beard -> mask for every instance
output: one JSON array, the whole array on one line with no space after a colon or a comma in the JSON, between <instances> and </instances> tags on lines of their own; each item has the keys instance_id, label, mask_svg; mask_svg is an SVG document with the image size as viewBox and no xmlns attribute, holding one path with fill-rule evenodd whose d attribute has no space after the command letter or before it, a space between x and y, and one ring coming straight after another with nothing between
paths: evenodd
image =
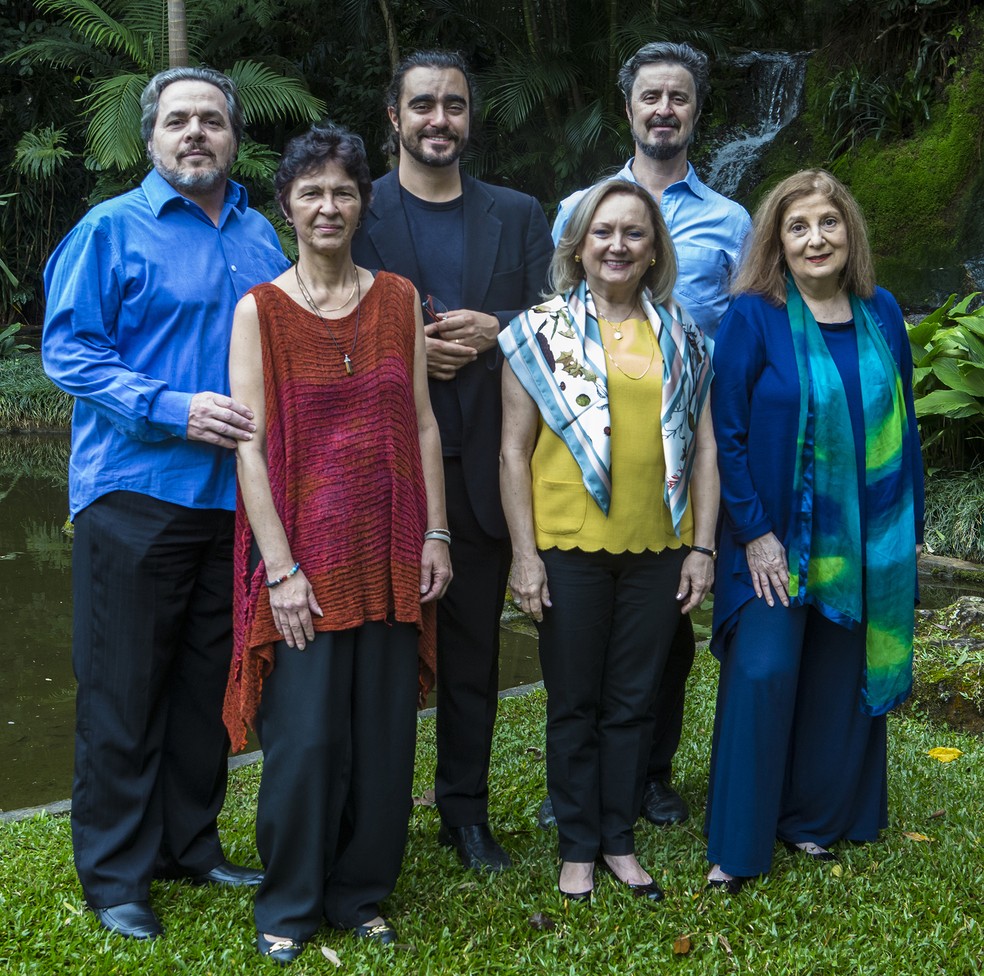
<instances>
[{"instance_id":1,"label":"beard","mask_svg":"<svg viewBox=\"0 0 984 976\"><path fill-rule=\"evenodd\" d=\"M647 141L641 141L633 129L634 140L639 152L651 159L661 161L667 161L673 159L681 153L685 153L693 139L693 130L687 139L679 140L674 136L670 137L670 141L659 141L654 143ZM679 123L673 120L656 117L652 121L661 125L673 125L678 133L680 128Z\"/></svg>"},{"instance_id":2,"label":"beard","mask_svg":"<svg viewBox=\"0 0 984 976\"><path fill-rule=\"evenodd\" d=\"M467 146L467 137L457 139L445 154L440 154L428 151L422 148L420 135L412 144L401 131L399 137L401 151L406 151L409 156L423 165L440 168L449 166L457 162ZM429 135L451 135L445 131L440 133L429 133Z\"/></svg>"},{"instance_id":3,"label":"beard","mask_svg":"<svg viewBox=\"0 0 984 976\"><path fill-rule=\"evenodd\" d=\"M211 192L228 179L231 168L231 163L225 167L213 166L200 169L179 169L168 166L156 150L151 149L150 158L154 167L166 181L176 189L187 191L193 194ZM212 156L213 164L216 158Z\"/></svg>"}]
</instances>

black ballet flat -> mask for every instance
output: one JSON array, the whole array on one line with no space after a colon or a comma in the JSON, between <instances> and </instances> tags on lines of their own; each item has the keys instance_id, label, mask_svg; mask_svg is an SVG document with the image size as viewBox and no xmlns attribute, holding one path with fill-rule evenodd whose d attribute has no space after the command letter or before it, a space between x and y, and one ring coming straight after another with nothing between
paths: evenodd
<instances>
[{"instance_id":1,"label":"black ballet flat","mask_svg":"<svg viewBox=\"0 0 984 976\"><path fill-rule=\"evenodd\" d=\"M707 881L706 889L713 891L721 891L730 895L738 895L749 879L741 877L735 877L727 879L720 878Z\"/></svg>"},{"instance_id":2,"label":"black ballet flat","mask_svg":"<svg viewBox=\"0 0 984 976\"><path fill-rule=\"evenodd\" d=\"M804 855L818 862L836 862L839 860L836 854L817 845L817 850L813 851L807 851L799 847L794 843L790 841L783 841L784 845L791 853Z\"/></svg>"},{"instance_id":3,"label":"black ballet flat","mask_svg":"<svg viewBox=\"0 0 984 976\"><path fill-rule=\"evenodd\" d=\"M648 883L633 884L622 880L606 862L603 856L596 861L598 865L614 877L618 883L629 889L635 897L644 898L653 902L659 902L665 898L665 894L658 884L654 880Z\"/></svg>"},{"instance_id":4,"label":"black ballet flat","mask_svg":"<svg viewBox=\"0 0 984 976\"><path fill-rule=\"evenodd\" d=\"M357 939L376 943L382 945L389 945L397 942L398 937L396 929L384 918L380 923L358 925L351 930Z\"/></svg>"},{"instance_id":5,"label":"black ballet flat","mask_svg":"<svg viewBox=\"0 0 984 976\"><path fill-rule=\"evenodd\" d=\"M267 958L282 966L287 965L297 959L304 949L303 943L299 943L292 939L284 939L274 940L268 939L263 933L257 932L257 951L262 957Z\"/></svg>"},{"instance_id":6,"label":"black ballet flat","mask_svg":"<svg viewBox=\"0 0 984 976\"><path fill-rule=\"evenodd\" d=\"M560 894L565 901L581 903L589 903L592 899L593 893L593 889L589 889L581 892L570 892L566 891L560 887L560 875L563 865L558 872L558 878L557 887Z\"/></svg>"}]
</instances>

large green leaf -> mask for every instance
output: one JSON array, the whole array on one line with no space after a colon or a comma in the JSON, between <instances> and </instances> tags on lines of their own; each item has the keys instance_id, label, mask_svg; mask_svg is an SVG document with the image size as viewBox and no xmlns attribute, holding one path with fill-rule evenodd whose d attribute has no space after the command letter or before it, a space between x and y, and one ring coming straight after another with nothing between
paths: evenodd
<instances>
[{"instance_id":1,"label":"large green leaf","mask_svg":"<svg viewBox=\"0 0 984 976\"><path fill-rule=\"evenodd\" d=\"M967 363L961 363L954 359L947 358L938 360L933 365L933 373L945 386L953 390L957 390L979 398L984 397L984 368Z\"/></svg>"},{"instance_id":2,"label":"large green leaf","mask_svg":"<svg viewBox=\"0 0 984 976\"><path fill-rule=\"evenodd\" d=\"M956 294L951 294L944 304L929 314L918 324L906 326L910 341L921 347L926 347L934 337L940 326L947 321L949 311L956 299Z\"/></svg>"},{"instance_id":3,"label":"large green leaf","mask_svg":"<svg viewBox=\"0 0 984 976\"><path fill-rule=\"evenodd\" d=\"M953 390L935 390L914 401L917 418L934 415L947 417L953 419L964 418L984 415L984 406L971 395Z\"/></svg>"},{"instance_id":4,"label":"large green leaf","mask_svg":"<svg viewBox=\"0 0 984 976\"><path fill-rule=\"evenodd\" d=\"M152 73L157 66L147 61L148 53L148 37L140 35L112 16L110 8L114 5L105 3L101 5L89 0L36 0L36 4L42 11L61 15L69 25L92 44L116 53L125 55L143 70Z\"/></svg>"}]
</instances>

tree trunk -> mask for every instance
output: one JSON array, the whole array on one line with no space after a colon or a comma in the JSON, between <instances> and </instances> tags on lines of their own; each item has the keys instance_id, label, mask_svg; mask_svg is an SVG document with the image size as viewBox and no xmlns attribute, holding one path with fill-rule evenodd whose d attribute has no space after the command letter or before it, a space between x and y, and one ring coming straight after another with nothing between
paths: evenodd
<instances>
[{"instance_id":1,"label":"tree trunk","mask_svg":"<svg viewBox=\"0 0 984 976\"><path fill-rule=\"evenodd\" d=\"M168 28L168 61L169 67L180 67L188 65L188 53L185 8L184 0L167 0Z\"/></svg>"}]
</instances>

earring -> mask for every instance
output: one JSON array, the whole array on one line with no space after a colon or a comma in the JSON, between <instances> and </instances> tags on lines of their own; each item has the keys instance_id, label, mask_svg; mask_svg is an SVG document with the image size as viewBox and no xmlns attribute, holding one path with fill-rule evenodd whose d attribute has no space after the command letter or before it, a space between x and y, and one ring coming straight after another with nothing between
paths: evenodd
<instances>
[{"instance_id":1,"label":"earring","mask_svg":"<svg viewBox=\"0 0 984 976\"><path fill-rule=\"evenodd\" d=\"M580 255L575 253L574 255L574 259L575 263L580 263L581 261L581 257Z\"/></svg>"},{"instance_id":2,"label":"earring","mask_svg":"<svg viewBox=\"0 0 984 976\"><path fill-rule=\"evenodd\" d=\"M292 218L285 213L284 215L285 221L288 226L294 226L294 222Z\"/></svg>"},{"instance_id":3,"label":"earring","mask_svg":"<svg viewBox=\"0 0 984 976\"><path fill-rule=\"evenodd\" d=\"M656 260L654 256L651 260L650 264L651 266L655 266L656 264Z\"/></svg>"}]
</instances>

